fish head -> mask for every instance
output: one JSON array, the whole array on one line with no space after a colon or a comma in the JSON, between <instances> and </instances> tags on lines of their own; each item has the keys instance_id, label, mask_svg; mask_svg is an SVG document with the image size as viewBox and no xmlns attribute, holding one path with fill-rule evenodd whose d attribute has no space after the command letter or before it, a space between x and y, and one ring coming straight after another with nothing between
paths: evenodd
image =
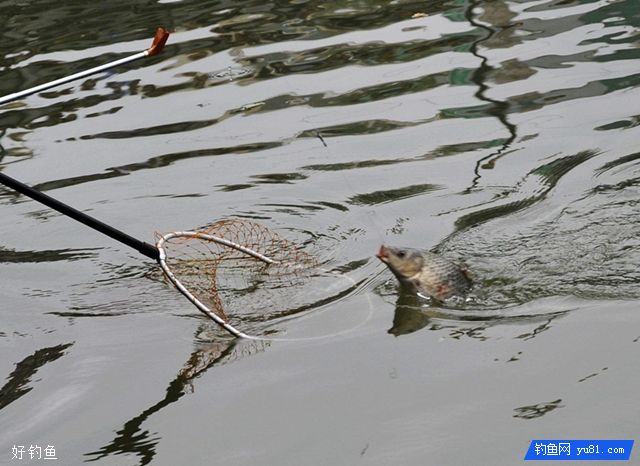
<instances>
[{"instance_id":1,"label":"fish head","mask_svg":"<svg viewBox=\"0 0 640 466\"><path fill-rule=\"evenodd\" d=\"M420 250L416 249L400 247L395 247L382 245L376 255L381 261L387 265L400 281L405 282L409 281L417 274L421 271L424 263L424 259Z\"/></svg>"}]
</instances>

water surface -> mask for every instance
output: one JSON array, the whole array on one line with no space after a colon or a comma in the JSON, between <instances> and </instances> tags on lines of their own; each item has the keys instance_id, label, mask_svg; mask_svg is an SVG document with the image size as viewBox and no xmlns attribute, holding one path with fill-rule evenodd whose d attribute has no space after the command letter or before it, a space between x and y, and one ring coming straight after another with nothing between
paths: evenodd
<instances>
[{"instance_id":1,"label":"water surface","mask_svg":"<svg viewBox=\"0 0 640 466\"><path fill-rule=\"evenodd\" d=\"M13 445L54 445L61 464L416 464L517 464L532 438L635 438L639 429L638 395L640 366L639 263L640 18L635 0L436 1L284 2L228 1L88 4L84 2L0 3L0 16L7 18L0 47L0 94L7 94L146 49L158 24L173 31L164 53L0 108L0 170L137 237L152 242L154 233L202 227L232 216L259 221L312 252L327 269L342 271L350 277L328 303L287 314L273 304L244 300L264 313L246 324L267 341L236 341L221 331L164 281L154 262L8 189L0 189L0 464L10 464ZM456 308L423 302L404 292L374 255L381 243L434 249L468 265L478 285L472 300ZM304 300L327 291L326 283L313 279L300 289Z\"/></svg>"}]
</instances>

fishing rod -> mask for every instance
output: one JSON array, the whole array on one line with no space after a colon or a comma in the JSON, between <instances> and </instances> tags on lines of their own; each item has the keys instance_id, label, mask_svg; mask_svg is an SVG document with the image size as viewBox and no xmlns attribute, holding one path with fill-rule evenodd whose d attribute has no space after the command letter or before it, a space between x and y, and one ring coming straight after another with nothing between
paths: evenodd
<instances>
[{"instance_id":1,"label":"fishing rod","mask_svg":"<svg viewBox=\"0 0 640 466\"><path fill-rule=\"evenodd\" d=\"M131 248L158 263L167 279L204 314L234 336L255 340L262 340L262 338L250 335L240 330L230 323L225 312L225 307L218 293L216 271L223 260L233 260L243 262L239 265L247 268L247 256L269 266L269 274L276 279L296 275L299 271L318 266L314 258L263 225L244 219L227 219L219 221L206 229L195 231L176 231L157 236L155 245L142 241L7 175L0 171L0 183ZM0 98L1 104L116 66L144 57L158 54L164 46L169 34L164 28L158 28L152 46L148 49L135 55ZM229 251L237 251L236 256L232 255ZM275 254L272 258L265 254Z\"/></svg>"},{"instance_id":2,"label":"fishing rod","mask_svg":"<svg viewBox=\"0 0 640 466\"><path fill-rule=\"evenodd\" d=\"M238 243L206 232L190 231L173 232L160 236L155 246L125 233L58 200L5 174L0 172L0 183L16 191L121 243L134 249L143 255L158 262L163 272L172 284L202 312L234 336L254 339L249 335L240 331L219 315L224 315L221 303L217 300L214 312L196 296L200 291L186 286L182 283L183 278L176 273L168 262L167 246L171 246L171 241L213 243L235 250L269 264L276 263L272 259ZM160 53L168 39L169 33L166 29L159 27L156 32L151 47L146 50L127 57L18 92L0 98L0 104L6 103L117 66ZM182 258L177 255L171 261L179 265ZM211 261L211 257L203 255L201 261ZM205 249L211 254L211 248Z\"/></svg>"},{"instance_id":3,"label":"fishing rod","mask_svg":"<svg viewBox=\"0 0 640 466\"><path fill-rule=\"evenodd\" d=\"M156 31L151 47L143 51L130 56L64 77L45 83L35 86L31 88L0 97L0 105L46 90L59 85L63 84L124 64L146 57L155 56L161 52L170 34L165 28L159 27Z\"/></svg>"},{"instance_id":4,"label":"fishing rod","mask_svg":"<svg viewBox=\"0 0 640 466\"><path fill-rule=\"evenodd\" d=\"M0 173L0 183L5 185L51 208L135 249L151 259L158 260L159 252L156 247L138 240L51 197L23 183L4 174ZM164 27L158 27L151 46L146 50L127 57L80 72L21 91L0 97L0 105L84 77L120 65L145 57L160 54L169 36L169 32Z\"/></svg>"}]
</instances>

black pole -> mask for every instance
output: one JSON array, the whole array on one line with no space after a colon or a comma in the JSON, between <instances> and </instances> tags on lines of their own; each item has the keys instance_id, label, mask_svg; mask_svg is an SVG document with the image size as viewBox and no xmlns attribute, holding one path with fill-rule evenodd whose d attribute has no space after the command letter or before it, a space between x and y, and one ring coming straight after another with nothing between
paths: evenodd
<instances>
[{"instance_id":1,"label":"black pole","mask_svg":"<svg viewBox=\"0 0 640 466\"><path fill-rule=\"evenodd\" d=\"M55 210L88 226L93 229L110 237L126 245L131 247L147 257L154 260L159 260L159 252L157 248L151 244L141 241L98 220L39 191L0 172L0 182L8 187L33 199Z\"/></svg>"}]
</instances>

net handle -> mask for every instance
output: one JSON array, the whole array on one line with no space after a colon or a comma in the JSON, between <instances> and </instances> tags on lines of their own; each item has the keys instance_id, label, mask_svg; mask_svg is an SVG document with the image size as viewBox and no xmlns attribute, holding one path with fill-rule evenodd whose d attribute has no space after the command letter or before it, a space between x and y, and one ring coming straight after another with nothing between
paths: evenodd
<instances>
[{"instance_id":1,"label":"net handle","mask_svg":"<svg viewBox=\"0 0 640 466\"><path fill-rule=\"evenodd\" d=\"M269 264L273 264L277 262L266 256L232 241L219 237L199 232L189 231L179 231L166 234L160 237L156 244L156 248L159 252L158 261L165 275L178 290L193 304L202 312L231 334L237 337L249 339L258 339L239 330L216 314L211 310L188 290L175 275L166 261L167 257L164 245L168 240L175 238L183 238L198 239L212 242L229 247Z\"/></svg>"},{"instance_id":2,"label":"net handle","mask_svg":"<svg viewBox=\"0 0 640 466\"><path fill-rule=\"evenodd\" d=\"M0 172L0 183L36 201L57 211L66 216L71 218L136 250L147 257L157 261L159 256L158 249L152 245L137 239L117 229L62 202L5 174Z\"/></svg>"}]
</instances>

